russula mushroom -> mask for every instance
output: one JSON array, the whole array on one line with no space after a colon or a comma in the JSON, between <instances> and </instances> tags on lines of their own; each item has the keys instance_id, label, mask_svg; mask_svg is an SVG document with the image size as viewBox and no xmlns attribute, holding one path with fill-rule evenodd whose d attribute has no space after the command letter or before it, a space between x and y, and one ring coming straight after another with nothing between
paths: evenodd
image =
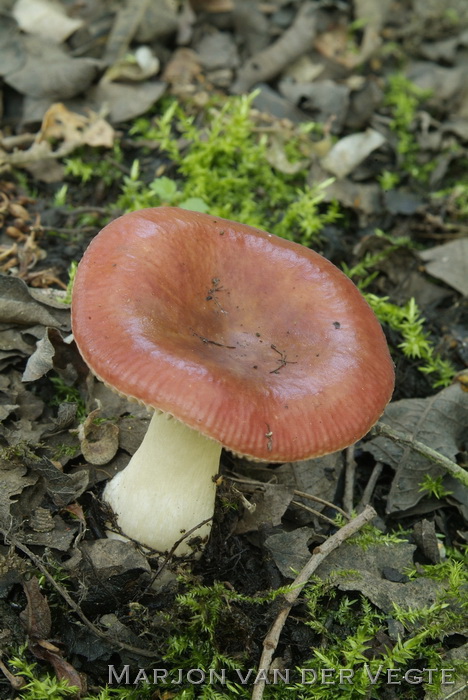
<instances>
[{"instance_id":1,"label":"russula mushroom","mask_svg":"<svg viewBox=\"0 0 468 700\"><path fill-rule=\"evenodd\" d=\"M95 375L113 389L155 410L147 434L128 466L108 483L103 496L113 509L123 534L160 551L169 549L186 532L212 516L221 446L248 458L268 462L303 460L340 450L361 438L380 417L393 392L394 372L386 341L377 319L357 288L340 270L316 252L253 227L174 207L160 207L128 213L107 225L91 243L79 265L74 286L72 308L73 334L82 356ZM211 529L209 522L194 534L206 537ZM185 541L177 549L178 555L190 551Z\"/></svg>"}]
</instances>

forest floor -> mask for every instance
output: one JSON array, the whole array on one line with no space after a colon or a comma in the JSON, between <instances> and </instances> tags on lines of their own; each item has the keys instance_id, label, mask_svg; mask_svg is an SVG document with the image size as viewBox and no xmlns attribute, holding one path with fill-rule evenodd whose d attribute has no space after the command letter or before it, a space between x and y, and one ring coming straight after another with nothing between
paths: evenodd
<instances>
[{"instance_id":1,"label":"forest floor","mask_svg":"<svg viewBox=\"0 0 468 700\"><path fill-rule=\"evenodd\" d=\"M0 698L53 698L252 699L468 698L468 81L468 7L463 0L264 0L199 0L190 4L161 0L94 1L0 0L0 33L2 126L0 133L0 356ZM91 377L71 337L70 304L75 268L91 240L107 222L126 212L166 203L250 224L315 249L345 271L361 290L383 326L396 369L395 391L378 428L348 450L305 462L257 465L223 451L212 535L200 556L181 558L105 537L109 514L100 496L107 479L126 466L148 428L149 414Z\"/></svg>"}]
</instances>

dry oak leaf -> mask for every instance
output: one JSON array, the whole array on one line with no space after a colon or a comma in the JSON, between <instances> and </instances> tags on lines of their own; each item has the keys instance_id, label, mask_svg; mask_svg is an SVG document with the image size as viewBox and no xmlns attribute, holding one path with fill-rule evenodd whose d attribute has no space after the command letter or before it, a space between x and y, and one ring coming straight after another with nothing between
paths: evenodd
<instances>
[{"instance_id":1,"label":"dry oak leaf","mask_svg":"<svg viewBox=\"0 0 468 700\"><path fill-rule=\"evenodd\" d=\"M388 406L381 420L394 429L410 434L414 439L423 443L453 461L466 444L468 437L466 427L468 423L468 393L457 383L444 389L433 396L423 399L405 399L393 402ZM435 478L444 474L443 469L409 447L379 435L366 444L366 449L379 461L384 462L396 470L387 503L387 512L392 513L406 510L414 506L423 498L424 494L421 490L421 484L427 475Z\"/></svg>"},{"instance_id":2,"label":"dry oak leaf","mask_svg":"<svg viewBox=\"0 0 468 700\"><path fill-rule=\"evenodd\" d=\"M112 147L114 139L114 131L111 125L100 116L93 112L86 116L70 111L61 103L54 103L45 113L40 130L36 137L36 143L52 140L60 140L67 144L79 146L83 145Z\"/></svg>"}]
</instances>

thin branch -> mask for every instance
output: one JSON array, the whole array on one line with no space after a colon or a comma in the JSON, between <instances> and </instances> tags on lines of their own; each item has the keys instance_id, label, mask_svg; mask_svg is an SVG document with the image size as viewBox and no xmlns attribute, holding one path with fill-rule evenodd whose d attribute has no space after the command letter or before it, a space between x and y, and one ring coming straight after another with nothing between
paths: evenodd
<instances>
[{"instance_id":1,"label":"thin branch","mask_svg":"<svg viewBox=\"0 0 468 700\"><path fill-rule=\"evenodd\" d=\"M354 456L355 446L351 445L346 450L346 461L345 482L345 486L343 500L344 509L350 514L353 509L353 502L356 466L356 461Z\"/></svg>"},{"instance_id":2,"label":"thin branch","mask_svg":"<svg viewBox=\"0 0 468 700\"><path fill-rule=\"evenodd\" d=\"M381 462L377 462L374 467L372 472L366 485L360 501L355 511L359 513L369 504L371 498L377 482L380 476L383 469L383 465Z\"/></svg>"},{"instance_id":3,"label":"thin branch","mask_svg":"<svg viewBox=\"0 0 468 700\"><path fill-rule=\"evenodd\" d=\"M154 658L154 651L133 646L118 640L102 631L89 620L82 611L78 604L74 601L66 590L59 584L55 580L39 557L32 552L28 547L21 542L14 536L1 529L0 531L5 538L5 542L9 541L13 546L25 554L41 572L73 611L89 629L95 635L106 642L113 648L121 648L133 653L150 658Z\"/></svg>"},{"instance_id":4,"label":"thin branch","mask_svg":"<svg viewBox=\"0 0 468 700\"><path fill-rule=\"evenodd\" d=\"M457 464L440 453L421 442L413 438L409 433L405 433L394 429L385 423L379 422L371 429L371 434L377 436L381 435L390 438L395 442L408 446L414 451L430 460L448 472L468 487L468 472Z\"/></svg>"},{"instance_id":5,"label":"thin branch","mask_svg":"<svg viewBox=\"0 0 468 700\"><path fill-rule=\"evenodd\" d=\"M298 490L293 490L293 495L319 503L340 513L344 518L348 520L350 519L350 515L341 508L326 500L317 496ZM224 475L224 478L246 485L259 486L264 486L272 481L267 482L263 482L258 480L250 479L238 476ZM231 473L235 474L237 473L233 472Z\"/></svg>"},{"instance_id":6,"label":"thin branch","mask_svg":"<svg viewBox=\"0 0 468 700\"><path fill-rule=\"evenodd\" d=\"M295 500L291 500L291 504L297 507L301 508L306 511L309 512L318 518L323 520L332 525L332 526L336 526L336 523L332 519L318 511Z\"/></svg>"},{"instance_id":7,"label":"thin branch","mask_svg":"<svg viewBox=\"0 0 468 700\"><path fill-rule=\"evenodd\" d=\"M199 529L212 520L212 516L205 519L187 531L174 543L172 547L165 556L162 562L152 577L148 585L145 590L145 592L150 589L155 580L159 577L166 566L173 556L176 550L180 544L186 540Z\"/></svg>"},{"instance_id":8,"label":"thin branch","mask_svg":"<svg viewBox=\"0 0 468 700\"><path fill-rule=\"evenodd\" d=\"M297 58L312 48L317 31L317 12L315 3L307 1L301 4L293 23L282 35L279 39L251 57L238 69L237 78L230 90L235 94L240 94L246 92L254 85L261 82L267 82L280 73L283 69Z\"/></svg>"},{"instance_id":9,"label":"thin branch","mask_svg":"<svg viewBox=\"0 0 468 700\"><path fill-rule=\"evenodd\" d=\"M444 696L444 700L448 700L465 691L468 689L468 684L466 684L456 689L452 692L449 694Z\"/></svg>"},{"instance_id":10,"label":"thin branch","mask_svg":"<svg viewBox=\"0 0 468 700\"><path fill-rule=\"evenodd\" d=\"M328 501L317 496L300 491L294 489L294 495L302 497L313 501L321 504L325 506L333 509L342 515L346 520L350 520L350 515L341 508Z\"/></svg>"},{"instance_id":11,"label":"thin branch","mask_svg":"<svg viewBox=\"0 0 468 700\"><path fill-rule=\"evenodd\" d=\"M284 595L285 604L270 628L263 642L263 650L259 665L259 670L265 678L260 680L255 686L251 698L255 700L261 700L263 696L267 675L276 649L278 644L280 635L290 611L302 590L314 572L327 556L358 531L362 527L376 516L376 512L371 506L367 506L362 513L342 527L322 544L314 549L312 556L293 582L291 591Z\"/></svg>"}]
</instances>

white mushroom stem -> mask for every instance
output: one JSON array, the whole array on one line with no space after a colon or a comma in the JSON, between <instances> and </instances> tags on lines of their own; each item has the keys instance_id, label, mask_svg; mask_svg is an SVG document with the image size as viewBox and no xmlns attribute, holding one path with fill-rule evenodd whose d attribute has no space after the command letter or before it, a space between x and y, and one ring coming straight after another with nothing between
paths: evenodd
<instances>
[{"instance_id":1,"label":"white mushroom stem","mask_svg":"<svg viewBox=\"0 0 468 700\"><path fill-rule=\"evenodd\" d=\"M158 551L170 550L185 533L213 515L216 490L214 478L218 471L221 449L220 444L206 437L166 414L154 413L143 441L125 469L116 475L106 486L103 497L115 513L118 525L126 536ZM195 537L208 538L211 528L211 521L195 531L188 539ZM176 554L183 555L192 552L185 539L176 550Z\"/></svg>"}]
</instances>

